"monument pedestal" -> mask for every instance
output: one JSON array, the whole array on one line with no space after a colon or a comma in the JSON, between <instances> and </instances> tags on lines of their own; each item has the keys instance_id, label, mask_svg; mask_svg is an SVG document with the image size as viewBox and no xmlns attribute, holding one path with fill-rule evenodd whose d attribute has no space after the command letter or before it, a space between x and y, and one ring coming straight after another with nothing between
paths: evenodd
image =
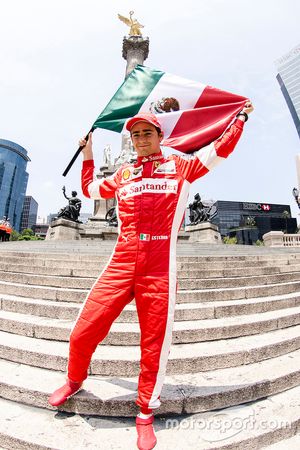
<instances>
[{"instance_id":1,"label":"monument pedestal","mask_svg":"<svg viewBox=\"0 0 300 450\"><path fill-rule=\"evenodd\" d=\"M84 239L112 240L116 240L118 236L118 228L116 227L108 226L106 222L101 219L102 218L93 217L89 218L88 222L84 226L83 230L81 232L81 238Z\"/></svg>"},{"instance_id":2,"label":"monument pedestal","mask_svg":"<svg viewBox=\"0 0 300 450\"><path fill-rule=\"evenodd\" d=\"M212 244L222 244L222 239L217 226L209 222L205 222L195 225L190 225L185 227L185 231L189 233L189 242L196 242Z\"/></svg>"},{"instance_id":3,"label":"monument pedestal","mask_svg":"<svg viewBox=\"0 0 300 450\"><path fill-rule=\"evenodd\" d=\"M80 223L74 222L63 218L59 218L59 219L52 221L50 226L49 226L47 234L45 240L81 240L81 233L84 229L84 225Z\"/></svg>"}]
</instances>

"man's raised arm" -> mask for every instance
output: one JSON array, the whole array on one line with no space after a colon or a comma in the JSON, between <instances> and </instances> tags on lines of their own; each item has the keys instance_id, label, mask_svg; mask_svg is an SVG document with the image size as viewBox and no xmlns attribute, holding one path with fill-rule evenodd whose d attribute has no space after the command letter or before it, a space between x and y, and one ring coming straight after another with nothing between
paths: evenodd
<instances>
[{"instance_id":1,"label":"man's raised arm","mask_svg":"<svg viewBox=\"0 0 300 450\"><path fill-rule=\"evenodd\" d=\"M234 149L243 131L244 122L248 120L248 116L254 109L250 101L245 104L245 106L242 111L238 114L236 119L232 124L225 132L222 136L210 144L185 157L174 157L176 158L183 176L190 183L203 176L210 171L223 160L229 156L229 155Z\"/></svg>"},{"instance_id":2,"label":"man's raised arm","mask_svg":"<svg viewBox=\"0 0 300 450\"><path fill-rule=\"evenodd\" d=\"M94 172L95 167L94 164L92 144L92 134L90 131L89 136L87 142L84 138L79 141L79 145L83 147L82 151L83 157L83 161L81 177L82 191L85 196L89 198L96 199L103 199L114 198L117 185L116 180L116 174L106 178L97 179Z\"/></svg>"}]
</instances>

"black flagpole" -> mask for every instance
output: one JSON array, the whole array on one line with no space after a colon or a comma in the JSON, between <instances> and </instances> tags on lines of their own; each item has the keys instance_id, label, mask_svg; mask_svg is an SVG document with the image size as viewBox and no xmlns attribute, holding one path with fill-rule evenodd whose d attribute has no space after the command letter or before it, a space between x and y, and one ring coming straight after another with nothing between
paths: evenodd
<instances>
[{"instance_id":1,"label":"black flagpole","mask_svg":"<svg viewBox=\"0 0 300 450\"><path fill-rule=\"evenodd\" d=\"M72 159L65 170L62 175L65 177L68 173L74 163L81 152L83 148L83 146L80 146L74 155ZM87 141L89 137L89 133L94 131L95 128L92 127L85 138L86 142Z\"/></svg>"}]
</instances>

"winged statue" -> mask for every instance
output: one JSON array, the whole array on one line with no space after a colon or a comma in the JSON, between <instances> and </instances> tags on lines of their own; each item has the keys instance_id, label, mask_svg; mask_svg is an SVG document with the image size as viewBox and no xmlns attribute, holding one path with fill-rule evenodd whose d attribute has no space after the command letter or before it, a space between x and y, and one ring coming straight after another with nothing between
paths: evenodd
<instances>
[{"instance_id":1,"label":"winged statue","mask_svg":"<svg viewBox=\"0 0 300 450\"><path fill-rule=\"evenodd\" d=\"M125 17L119 14L118 13L118 18L124 23L128 26L130 27L129 34L131 36L142 36L142 34L140 28L144 28L144 26L137 21L138 20L132 18L134 11L131 11L129 12L130 18Z\"/></svg>"}]
</instances>

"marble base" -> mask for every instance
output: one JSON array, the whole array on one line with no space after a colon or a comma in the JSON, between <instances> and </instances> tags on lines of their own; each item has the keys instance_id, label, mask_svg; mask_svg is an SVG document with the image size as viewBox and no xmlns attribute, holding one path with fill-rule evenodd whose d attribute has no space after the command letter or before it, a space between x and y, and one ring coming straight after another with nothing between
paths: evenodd
<instances>
[{"instance_id":1,"label":"marble base","mask_svg":"<svg viewBox=\"0 0 300 450\"><path fill-rule=\"evenodd\" d=\"M185 231L189 233L189 242L196 242L214 244L222 244L222 239L218 229L217 225L213 224L209 222L205 222L195 225L190 225L185 227Z\"/></svg>"},{"instance_id":2,"label":"marble base","mask_svg":"<svg viewBox=\"0 0 300 450\"><path fill-rule=\"evenodd\" d=\"M45 240L81 240L81 233L84 228L83 224L71 221L66 219L61 218L56 220L52 221L48 229L47 234Z\"/></svg>"},{"instance_id":3,"label":"marble base","mask_svg":"<svg viewBox=\"0 0 300 450\"><path fill-rule=\"evenodd\" d=\"M84 228L81 232L81 239L89 239L94 240L92 239L103 240L116 240L118 236L118 228L116 227L108 226L107 223L100 218L96 218L95 216L90 218L84 226Z\"/></svg>"}]
</instances>

